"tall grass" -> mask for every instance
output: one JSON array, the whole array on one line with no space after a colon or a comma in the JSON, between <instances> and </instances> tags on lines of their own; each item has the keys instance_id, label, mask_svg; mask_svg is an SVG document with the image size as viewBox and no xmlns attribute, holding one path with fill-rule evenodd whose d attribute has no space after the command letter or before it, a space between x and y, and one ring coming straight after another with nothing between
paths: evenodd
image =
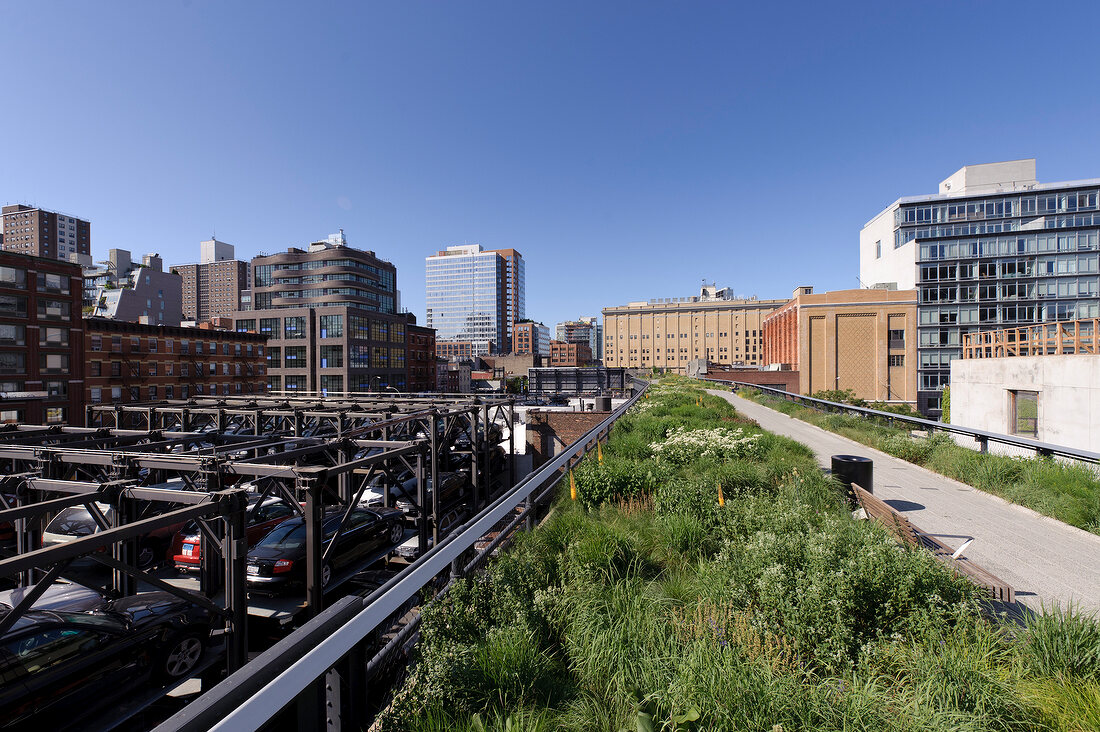
<instances>
[{"instance_id":1,"label":"tall grass","mask_svg":"<svg viewBox=\"0 0 1100 732\"><path fill-rule=\"evenodd\" d=\"M825 413L767 395L757 390L742 389L740 395L773 409L870 446L899 458L919 465L1092 533L1100 534L1100 477L1088 466L1063 463L1045 457L1025 458L980 453L957 444L946 434L938 434L926 439L914 439L903 429L893 426L884 419Z\"/></svg>"},{"instance_id":2,"label":"tall grass","mask_svg":"<svg viewBox=\"0 0 1100 732\"><path fill-rule=\"evenodd\" d=\"M710 427L739 419L724 400L702 397L679 379L665 379L644 407L627 416L613 434L602 466L593 462L578 470L579 501L563 492L550 518L477 576L458 582L443 600L425 611L418 664L379 723L383 730L776 730L1084 730L1100 716L1097 680L1100 634L1095 621L1072 614L1049 614L1011 635L983 618L976 590L923 552L900 546L875 524L855 521L805 448L781 437L762 436L763 449L751 458L731 457L671 467L644 450L639 435L662 435L675 426Z\"/></svg>"}]
</instances>

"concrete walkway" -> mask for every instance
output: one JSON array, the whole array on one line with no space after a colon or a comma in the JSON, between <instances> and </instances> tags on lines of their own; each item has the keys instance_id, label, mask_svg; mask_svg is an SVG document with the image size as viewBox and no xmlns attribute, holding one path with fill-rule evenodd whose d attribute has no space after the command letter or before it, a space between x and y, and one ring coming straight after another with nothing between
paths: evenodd
<instances>
[{"instance_id":1,"label":"concrete walkway","mask_svg":"<svg viewBox=\"0 0 1100 732\"><path fill-rule=\"evenodd\" d=\"M949 546L958 547L964 540L953 536L972 536L977 538L964 555L1012 585L1020 603L1037 612L1043 604L1074 605L1087 612L1100 613L1100 537L1080 530L959 482L747 400L727 392L707 390L731 402L737 410L771 432L791 438L813 449L821 466L828 469L833 454L852 454L870 457L874 462L874 494L908 516L922 530L939 535Z\"/></svg>"}]
</instances>

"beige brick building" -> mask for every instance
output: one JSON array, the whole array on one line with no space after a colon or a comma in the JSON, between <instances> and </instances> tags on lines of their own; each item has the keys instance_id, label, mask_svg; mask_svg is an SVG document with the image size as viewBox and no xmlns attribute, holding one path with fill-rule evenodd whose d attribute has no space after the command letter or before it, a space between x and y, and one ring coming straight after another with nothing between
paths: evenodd
<instances>
[{"instance_id":1,"label":"beige brick building","mask_svg":"<svg viewBox=\"0 0 1100 732\"><path fill-rule=\"evenodd\" d=\"M757 366L763 364L763 320L778 308L787 303L786 299L775 300L733 299L729 289L718 290L705 285L699 296L674 300L654 300L603 309L604 325L604 362L605 366L647 369L655 367L686 374L689 360L703 358L717 364Z\"/></svg>"},{"instance_id":2,"label":"beige brick building","mask_svg":"<svg viewBox=\"0 0 1100 732\"><path fill-rule=\"evenodd\" d=\"M764 343L764 365L785 364L799 372L800 394L836 389L851 389L857 397L869 400L915 403L917 395L916 290L853 289L814 294L810 286L795 289L794 298L763 321Z\"/></svg>"}]
</instances>

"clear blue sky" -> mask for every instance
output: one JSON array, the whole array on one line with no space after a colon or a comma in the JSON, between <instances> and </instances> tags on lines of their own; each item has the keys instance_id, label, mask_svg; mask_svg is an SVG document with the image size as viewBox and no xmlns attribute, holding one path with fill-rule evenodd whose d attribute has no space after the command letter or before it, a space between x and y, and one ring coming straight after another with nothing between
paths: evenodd
<instances>
[{"instance_id":1,"label":"clear blue sky","mask_svg":"<svg viewBox=\"0 0 1100 732\"><path fill-rule=\"evenodd\" d=\"M424 321L424 256L456 243L520 249L527 261L527 314L548 324L633 300L693 295L704 278L762 298L788 296L795 285L813 284L819 291L857 286L857 239L861 225L899 196L934 192L939 181L964 164L1037 156L1041 182L1100 176L1100 80L1095 38L1100 5L1001 2L855 3L491 2L5 2L0 67L4 70L0 202L30 202L89 218L97 260L111 247L160 252L170 264L197 260L199 242L214 231L244 258L321 238L343 227L352 243L395 262L404 305Z\"/></svg>"}]
</instances>

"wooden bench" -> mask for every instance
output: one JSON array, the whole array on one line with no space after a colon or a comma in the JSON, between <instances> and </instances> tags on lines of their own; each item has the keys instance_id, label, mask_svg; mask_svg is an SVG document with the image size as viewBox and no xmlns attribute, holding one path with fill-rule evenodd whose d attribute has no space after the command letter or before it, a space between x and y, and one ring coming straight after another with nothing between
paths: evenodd
<instances>
[{"instance_id":1,"label":"wooden bench","mask_svg":"<svg viewBox=\"0 0 1100 732\"><path fill-rule=\"evenodd\" d=\"M992 599L1008 603L1015 603L1014 589L1004 581L966 558L962 553L975 539L969 538L957 549L953 550L936 536L921 530L900 512L854 483L851 487L859 504L868 518L873 519L884 525L901 541L910 546L921 547L930 551L936 558L986 591Z\"/></svg>"}]
</instances>

